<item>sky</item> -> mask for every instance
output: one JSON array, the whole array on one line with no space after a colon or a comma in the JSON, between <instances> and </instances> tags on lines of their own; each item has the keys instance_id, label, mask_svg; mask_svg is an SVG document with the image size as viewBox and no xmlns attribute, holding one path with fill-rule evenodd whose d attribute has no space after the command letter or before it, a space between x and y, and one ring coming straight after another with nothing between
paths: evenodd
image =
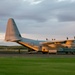
<instances>
[{"instance_id":1,"label":"sky","mask_svg":"<svg viewBox=\"0 0 75 75\"><path fill-rule=\"evenodd\" d=\"M47 38L50 40L54 39L59 40L66 39L66 37L69 37L69 39L73 39L73 38L75 35L75 0L0 0L0 44L4 44L5 43L4 40L6 29L7 22L9 18L13 18L15 21L17 25L19 30L23 37L28 38L41 40L45 40Z\"/></svg>"}]
</instances>

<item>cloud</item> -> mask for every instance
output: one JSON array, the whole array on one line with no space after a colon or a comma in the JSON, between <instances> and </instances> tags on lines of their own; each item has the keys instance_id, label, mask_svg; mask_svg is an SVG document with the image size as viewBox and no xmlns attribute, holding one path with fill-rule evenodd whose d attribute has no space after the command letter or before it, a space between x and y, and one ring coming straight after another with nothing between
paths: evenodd
<instances>
[{"instance_id":1,"label":"cloud","mask_svg":"<svg viewBox=\"0 0 75 75\"><path fill-rule=\"evenodd\" d=\"M74 36L75 34L75 21L74 23L75 19L75 0L17 0L19 1L15 0L0 0L0 32L2 33L4 32L5 34L7 22L8 18L14 18L19 29L22 34L26 33L29 34L45 35L43 39L46 37L50 37L55 35L56 36ZM29 38L31 38L30 35Z\"/></svg>"},{"instance_id":2,"label":"cloud","mask_svg":"<svg viewBox=\"0 0 75 75\"><path fill-rule=\"evenodd\" d=\"M22 0L14 1L16 0L12 1L14 0L2 0L4 1L1 0L0 3L0 7L1 13L0 11L0 16L8 18L6 17L13 17L17 19L24 19L33 20L39 22L44 22L50 19L55 18L57 18L60 22L60 18L62 22L63 20L64 22L63 17L64 16L66 15L67 16L65 20L66 22L66 20L70 14L74 15L75 11L73 10L75 9L74 6L75 6L75 2L72 3L72 0L68 0L70 1L66 0L63 1L61 0L63 2L59 3L58 0L51 0L53 1L47 0L24 0L26 1ZM29 4L32 3L34 4L33 5ZM71 18L73 19L70 21L74 20L75 20L75 19ZM33 3L38 3L36 4Z\"/></svg>"},{"instance_id":3,"label":"cloud","mask_svg":"<svg viewBox=\"0 0 75 75\"><path fill-rule=\"evenodd\" d=\"M42 2L42 0L23 0L29 2L31 5L38 4Z\"/></svg>"}]
</instances>

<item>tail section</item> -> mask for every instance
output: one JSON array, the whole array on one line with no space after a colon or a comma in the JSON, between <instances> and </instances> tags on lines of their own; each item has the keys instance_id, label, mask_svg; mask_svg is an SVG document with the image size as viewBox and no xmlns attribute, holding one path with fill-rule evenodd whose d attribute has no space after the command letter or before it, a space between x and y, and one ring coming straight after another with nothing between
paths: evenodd
<instances>
[{"instance_id":1,"label":"tail section","mask_svg":"<svg viewBox=\"0 0 75 75\"><path fill-rule=\"evenodd\" d=\"M5 38L6 41L11 41L12 42L21 40L21 36L19 31L14 20L15 19L10 18L8 21L7 26Z\"/></svg>"}]
</instances>

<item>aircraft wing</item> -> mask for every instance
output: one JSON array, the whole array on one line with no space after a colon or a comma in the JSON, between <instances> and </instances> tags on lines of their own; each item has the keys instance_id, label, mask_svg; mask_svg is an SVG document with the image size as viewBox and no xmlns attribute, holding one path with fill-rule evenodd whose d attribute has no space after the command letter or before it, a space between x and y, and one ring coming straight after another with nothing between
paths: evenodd
<instances>
[{"instance_id":1,"label":"aircraft wing","mask_svg":"<svg viewBox=\"0 0 75 75\"><path fill-rule=\"evenodd\" d=\"M63 41L57 41L51 42L53 41L49 42L44 42L41 44L45 45L54 44L64 44L68 41L65 40Z\"/></svg>"},{"instance_id":2,"label":"aircraft wing","mask_svg":"<svg viewBox=\"0 0 75 75\"><path fill-rule=\"evenodd\" d=\"M70 45L75 41L73 40L64 40L62 41L57 41L49 42L51 41L47 42L43 42L42 45L46 45L53 44L68 44L66 45L70 44Z\"/></svg>"}]
</instances>

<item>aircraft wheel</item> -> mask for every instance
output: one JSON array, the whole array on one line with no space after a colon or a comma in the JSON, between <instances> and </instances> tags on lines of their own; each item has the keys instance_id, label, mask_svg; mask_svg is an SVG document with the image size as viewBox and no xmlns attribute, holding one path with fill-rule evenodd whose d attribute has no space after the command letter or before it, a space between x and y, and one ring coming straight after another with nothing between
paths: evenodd
<instances>
[{"instance_id":1,"label":"aircraft wheel","mask_svg":"<svg viewBox=\"0 0 75 75\"><path fill-rule=\"evenodd\" d=\"M49 52L42 52L43 54L47 54Z\"/></svg>"}]
</instances>

